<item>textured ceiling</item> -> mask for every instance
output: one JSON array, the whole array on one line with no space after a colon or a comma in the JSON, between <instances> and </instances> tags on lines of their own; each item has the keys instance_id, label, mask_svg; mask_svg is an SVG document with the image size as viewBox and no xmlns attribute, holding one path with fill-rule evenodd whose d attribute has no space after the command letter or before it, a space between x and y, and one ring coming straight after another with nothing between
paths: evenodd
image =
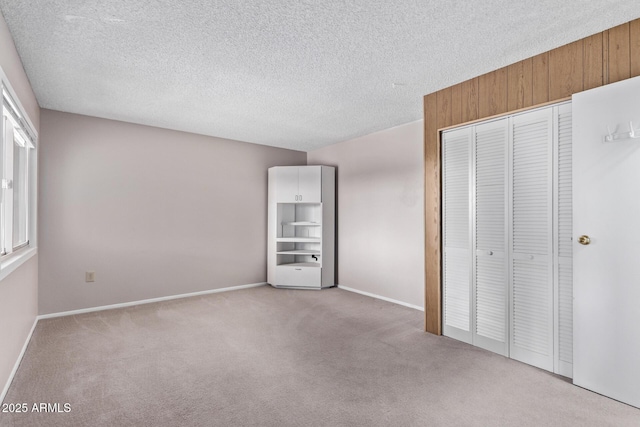
<instances>
[{"instance_id":1,"label":"textured ceiling","mask_svg":"<svg viewBox=\"0 0 640 427\"><path fill-rule=\"evenodd\" d=\"M45 108L162 127L238 140L306 151L422 118L423 95L639 17L638 0L522 0L454 1L384 0L243 0L201 0L187 1L155 0L0 0L0 8L10 29L40 105Z\"/></svg>"}]
</instances>

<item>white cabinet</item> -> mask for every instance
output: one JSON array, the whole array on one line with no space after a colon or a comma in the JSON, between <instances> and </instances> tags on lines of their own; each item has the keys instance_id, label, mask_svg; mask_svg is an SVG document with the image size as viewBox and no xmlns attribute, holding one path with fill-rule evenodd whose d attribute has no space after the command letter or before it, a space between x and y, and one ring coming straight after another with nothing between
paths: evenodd
<instances>
[{"instance_id":1,"label":"white cabinet","mask_svg":"<svg viewBox=\"0 0 640 427\"><path fill-rule=\"evenodd\" d=\"M308 287L321 287L319 286L310 286L321 282L321 269L314 266L302 266L304 265L290 266L285 265L276 267L276 279L277 287Z\"/></svg>"},{"instance_id":2,"label":"white cabinet","mask_svg":"<svg viewBox=\"0 0 640 427\"><path fill-rule=\"evenodd\" d=\"M443 331L446 335L565 376L572 376L570 331L572 283L566 270L571 266L571 253L565 249L571 234L570 207L571 201L570 160L565 156L571 145L571 104L561 104L442 132L443 244Z\"/></svg>"},{"instance_id":3,"label":"white cabinet","mask_svg":"<svg viewBox=\"0 0 640 427\"><path fill-rule=\"evenodd\" d=\"M334 273L335 219L335 168L326 166L270 167L269 172L267 282L275 287L310 289L319 289L335 285Z\"/></svg>"},{"instance_id":4,"label":"white cabinet","mask_svg":"<svg viewBox=\"0 0 640 427\"><path fill-rule=\"evenodd\" d=\"M298 202L309 203L318 203L322 201L322 166L287 166L285 167L277 167L276 172L276 183L275 196L277 202L286 203L294 203Z\"/></svg>"}]
</instances>

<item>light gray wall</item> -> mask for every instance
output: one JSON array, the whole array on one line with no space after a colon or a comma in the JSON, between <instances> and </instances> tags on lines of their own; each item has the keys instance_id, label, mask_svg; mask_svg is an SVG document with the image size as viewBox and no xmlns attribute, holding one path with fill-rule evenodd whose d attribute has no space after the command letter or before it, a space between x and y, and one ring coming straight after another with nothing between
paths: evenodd
<instances>
[{"instance_id":1,"label":"light gray wall","mask_svg":"<svg viewBox=\"0 0 640 427\"><path fill-rule=\"evenodd\" d=\"M0 323L3 335L0 339L0 394L9 377L34 322L37 314L38 268L38 256L32 258L0 282ZM0 14L0 66L9 80L21 103L37 130L38 128L40 110L3 17Z\"/></svg>"},{"instance_id":2,"label":"light gray wall","mask_svg":"<svg viewBox=\"0 0 640 427\"><path fill-rule=\"evenodd\" d=\"M337 167L337 282L341 285L424 308L424 203L423 121L418 121L308 152L308 164L323 164Z\"/></svg>"},{"instance_id":3,"label":"light gray wall","mask_svg":"<svg viewBox=\"0 0 640 427\"><path fill-rule=\"evenodd\" d=\"M34 256L0 282L0 321L2 336L0 343L0 393L1 393L13 369L37 316L38 288L38 256Z\"/></svg>"},{"instance_id":4,"label":"light gray wall","mask_svg":"<svg viewBox=\"0 0 640 427\"><path fill-rule=\"evenodd\" d=\"M305 165L306 153L60 112L43 109L41 113L40 176L40 313L45 314L262 282L266 281L267 168L276 165ZM85 271L96 271L96 282L85 283Z\"/></svg>"}]
</instances>

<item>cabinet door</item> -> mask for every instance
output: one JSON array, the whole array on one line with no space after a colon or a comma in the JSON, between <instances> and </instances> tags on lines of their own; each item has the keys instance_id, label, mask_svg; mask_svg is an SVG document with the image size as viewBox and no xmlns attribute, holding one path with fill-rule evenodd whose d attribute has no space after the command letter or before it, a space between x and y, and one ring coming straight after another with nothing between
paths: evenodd
<instances>
[{"instance_id":1,"label":"cabinet door","mask_svg":"<svg viewBox=\"0 0 640 427\"><path fill-rule=\"evenodd\" d=\"M312 203L321 203L321 166L307 166L298 168L298 176L299 180L298 183L299 187L298 192L299 197L298 201Z\"/></svg>"},{"instance_id":2,"label":"cabinet door","mask_svg":"<svg viewBox=\"0 0 640 427\"><path fill-rule=\"evenodd\" d=\"M283 203L293 203L297 202L298 194L298 172L299 168L296 166L278 167L276 170L276 202Z\"/></svg>"},{"instance_id":3,"label":"cabinet door","mask_svg":"<svg viewBox=\"0 0 640 427\"><path fill-rule=\"evenodd\" d=\"M471 127L442 133L442 148L443 228L443 334L459 340L471 343L471 248L470 213Z\"/></svg>"},{"instance_id":4,"label":"cabinet door","mask_svg":"<svg viewBox=\"0 0 640 427\"><path fill-rule=\"evenodd\" d=\"M315 267L303 267L281 266L276 266L276 286L310 288L321 288L321 268Z\"/></svg>"},{"instance_id":5,"label":"cabinet door","mask_svg":"<svg viewBox=\"0 0 640 427\"><path fill-rule=\"evenodd\" d=\"M553 371L554 345L553 293L552 196L552 129L552 108L517 115L512 118L511 136L512 140L511 231L512 254L511 259L511 327L510 354L511 358L548 370Z\"/></svg>"},{"instance_id":6,"label":"cabinet door","mask_svg":"<svg viewBox=\"0 0 640 427\"><path fill-rule=\"evenodd\" d=\"M508 118L476 126L474 139L475 157L475 195L474 249L473 316L473 345L504 355L508 355L508 301L506 217L507 207L507 198Z\"/></svg>"}]
</instances>

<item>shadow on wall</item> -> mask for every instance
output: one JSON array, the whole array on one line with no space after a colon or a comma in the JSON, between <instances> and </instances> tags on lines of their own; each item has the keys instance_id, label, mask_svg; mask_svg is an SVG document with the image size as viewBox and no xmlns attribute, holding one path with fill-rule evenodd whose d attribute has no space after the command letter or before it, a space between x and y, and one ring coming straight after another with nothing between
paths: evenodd
<instances>
[{"instance_id":1,"label":"shadow on wall","mask_svg":"<svg viewBox=\"0 0 640 427\"><path fill-rule=\"evenodd\" d=\"M339 214L338 216L339 208L339 169L337 165L334 164L326 166L333 166L335 169L335 218L334 222L335 230L335 237L334 260L334 276L335 274L334 282L336 285L339 284Z\"/></svg>"}]
</instances>

